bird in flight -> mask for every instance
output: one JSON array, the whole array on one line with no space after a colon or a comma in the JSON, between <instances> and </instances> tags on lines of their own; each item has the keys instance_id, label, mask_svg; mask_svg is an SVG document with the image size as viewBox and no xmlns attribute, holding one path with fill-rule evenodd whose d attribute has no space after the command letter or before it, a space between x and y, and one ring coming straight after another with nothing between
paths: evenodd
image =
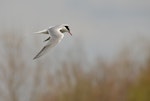
<instances>
[{"instance_id":1,"label":"bird in flight","mask_svg":"<svg viewBox=\"0 0 150 101\"><path fill-rule=\"evenodd\" d=\"M43 41L48 43L41 49L41 51L32 59L36 59L40 57L44 54L50 49L55 46L63 39L64 35L65 32L70 33L68 34L72 35L70 31L69 25L67 24L60 24L62 25L57 25L41 31L37 32L34 33L45 34L49 34L49 37L45 40Z\"/></svg>"}]
</instances>

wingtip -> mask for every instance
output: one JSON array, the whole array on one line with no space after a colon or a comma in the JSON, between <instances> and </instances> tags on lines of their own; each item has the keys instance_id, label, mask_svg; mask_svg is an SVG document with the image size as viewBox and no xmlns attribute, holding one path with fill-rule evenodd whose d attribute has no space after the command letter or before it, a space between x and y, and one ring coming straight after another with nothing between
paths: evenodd
<instances>
[{"instance_id":1,"label":"wingtip","mask_svg":"<svg viewBox=\"0 0 150 101\"><path fill-rule=\"evenodd\" d=\"M32 59L34 60L40 57L40 55L38 54Z\"/></svg>"},{"instance_id":2,"label":"wingtip","mask_svg":"<svg viewBox=\"0 0 150 101\"><path fill-rule=\"evenodd\" d=\"M35 60L37 58L35 57L32 59Z\"/></svg>"},{"instance_id":3,"label":"wingtip","mask_svg":"<svg viewBox=\"0 0 150 101\"><path fill-rule=\"evenodd\" d=\"M34 34L42 34L39 32L34 32Z\"/></svg>"},{"instance_id":4,"label":"wingtip","mask_svg":"<svg viewBox=\"0 0 150 101\"><path fill-rule=\"evenodd\" d=\"M37 34L49 34L48 30L46 29L36 32L33 33Z\"/></svg>"},{"instance_id":5,"label":"wingtip","mask_svg":"<svg viewBox=\"0 0 150 101\"><path fill-rule=\"evenodd\" d=\"M36 55L33 59L34 60L38 58Z\"/></svg>"}]
</instances>

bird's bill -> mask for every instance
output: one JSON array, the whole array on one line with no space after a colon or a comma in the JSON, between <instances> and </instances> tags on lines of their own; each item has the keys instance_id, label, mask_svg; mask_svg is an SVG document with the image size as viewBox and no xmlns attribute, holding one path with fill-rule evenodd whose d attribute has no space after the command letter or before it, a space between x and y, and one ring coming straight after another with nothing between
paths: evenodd
<instances>
[{"instance_id":1,"label":"bird's bill","mask_svg":"<svg viewBox=\"0 0 150 101\"><path fill-rule=\"evenodd\" d=\"M72 33L71 32L67 32L71 35L72 37Z\"/></svg>"}]
</instances>

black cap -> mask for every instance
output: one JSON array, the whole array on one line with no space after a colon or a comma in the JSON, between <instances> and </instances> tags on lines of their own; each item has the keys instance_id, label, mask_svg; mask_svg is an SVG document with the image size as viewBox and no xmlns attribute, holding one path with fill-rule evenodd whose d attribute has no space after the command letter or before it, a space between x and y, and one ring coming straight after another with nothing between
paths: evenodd
<instances>
[{"instance_id":1,"label":"black cap","mask_svg":"<svg viewBox=\"0 0 150 101\"><path fill-rule=\"evenodd\" d=\"M65 26L65 28L69 31L70 31L69 26Z\"/></svg>"}]
</instances>

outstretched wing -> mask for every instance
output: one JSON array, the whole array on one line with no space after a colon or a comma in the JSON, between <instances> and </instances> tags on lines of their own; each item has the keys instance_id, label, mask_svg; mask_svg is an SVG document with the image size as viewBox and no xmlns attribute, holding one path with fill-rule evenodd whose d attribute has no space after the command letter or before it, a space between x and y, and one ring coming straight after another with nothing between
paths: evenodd
<instances>
[{"instance_id":1,"label":"outstretched wing","mask_svg":"<svg viewBox=\"0 0 150 101\"><path fill-rule=\"evenodd\" d=\"M48 30L46 29L44 29L44 30L36 32L34 33L41 34L49 34Z\"/></svg>"},{"instance_id":2,"label":"outstretched wing","mask_svg":"<svg viewBox=\"0 0 150 101\"><path fill-rule=\"evenodd\" d=\"M47 52L47 51L50 47L50 45L45 45L47 46L44 46L41 50L33 59L33 60L40 57Z\"/></svg>"}]
</instances>

